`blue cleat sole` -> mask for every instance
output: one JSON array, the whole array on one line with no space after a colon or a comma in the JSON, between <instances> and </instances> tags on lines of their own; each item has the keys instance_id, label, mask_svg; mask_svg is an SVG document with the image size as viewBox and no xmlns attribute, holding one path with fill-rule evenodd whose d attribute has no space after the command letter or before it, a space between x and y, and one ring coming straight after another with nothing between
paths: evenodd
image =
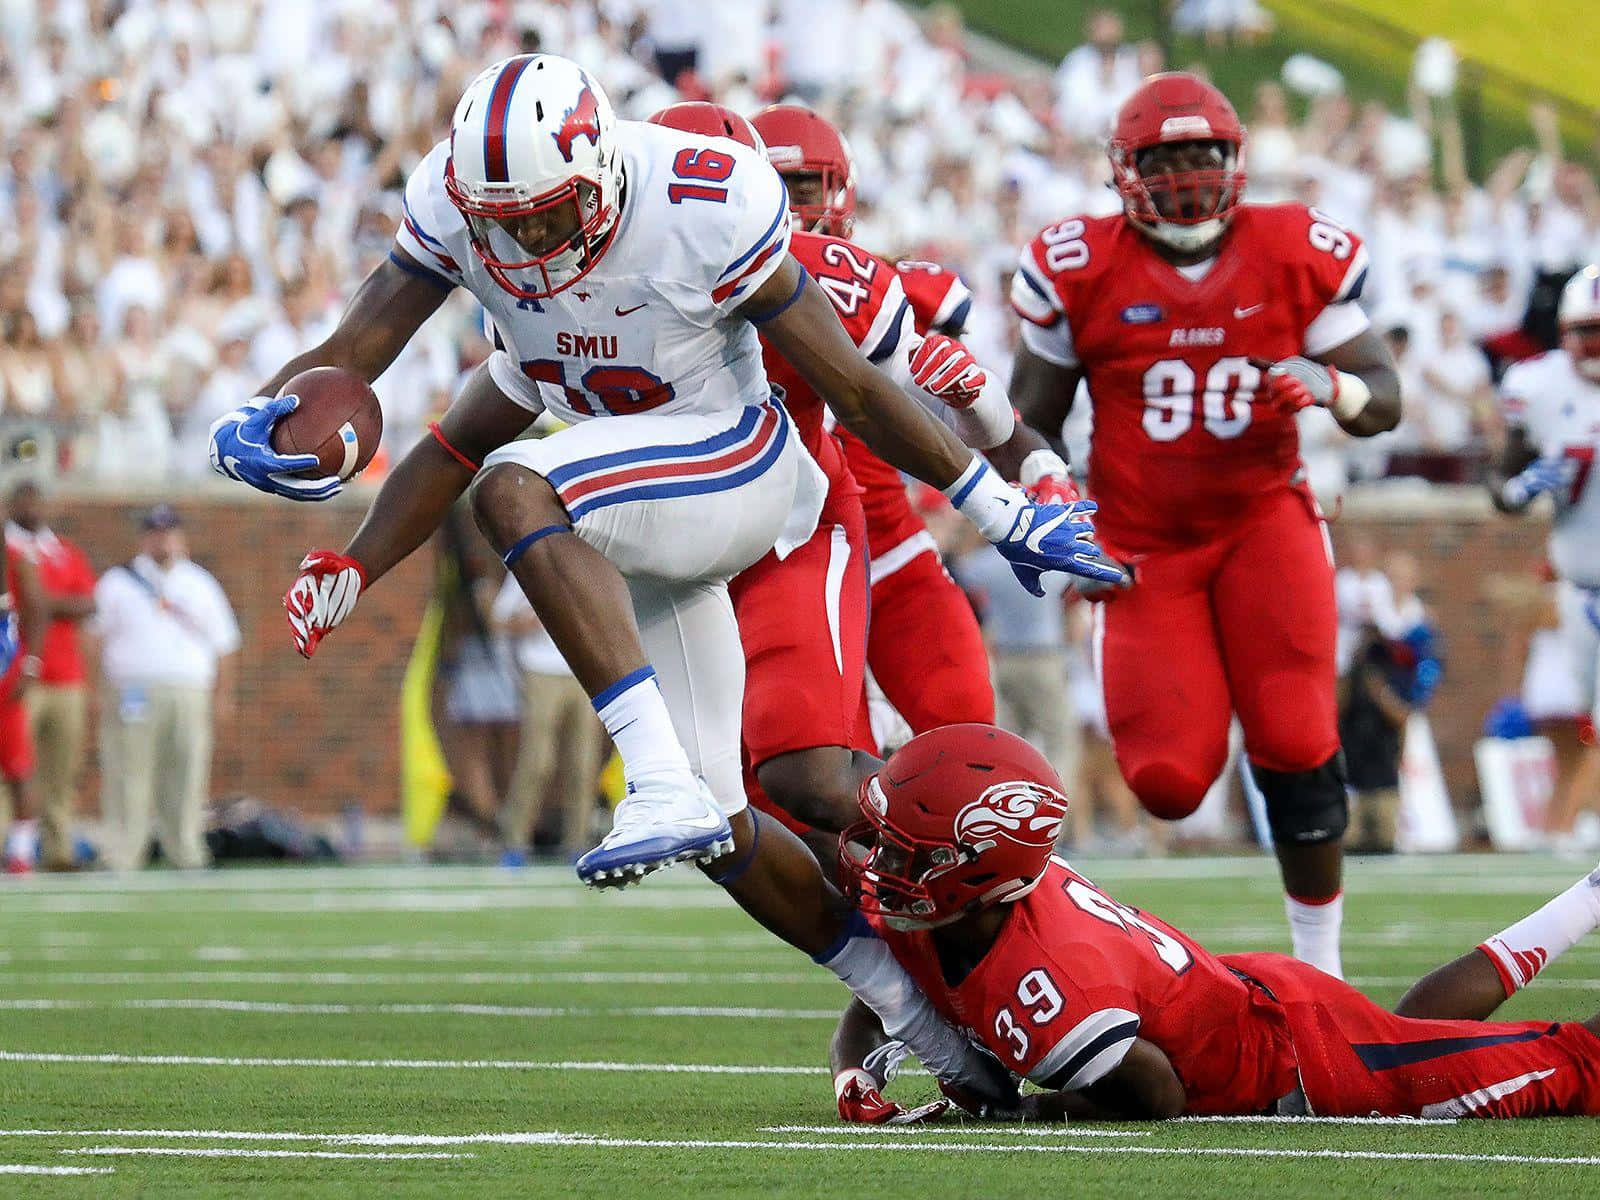
<instances>
[{"instance_id":1,"label":"blue cleat sole","mask_svg":"<svg viewBox=\"0 0 1600 1200\"><path fill-rule=\"evenodd\" d=\"M654 837L629 846L617 847L597 847L579 858L574 867L582 882L597 888L620 887L637 882L653 872L681 862L709 862L733 851L732 828L725 823L722 828L693 839Z\"/></svg>"}]
</instances>

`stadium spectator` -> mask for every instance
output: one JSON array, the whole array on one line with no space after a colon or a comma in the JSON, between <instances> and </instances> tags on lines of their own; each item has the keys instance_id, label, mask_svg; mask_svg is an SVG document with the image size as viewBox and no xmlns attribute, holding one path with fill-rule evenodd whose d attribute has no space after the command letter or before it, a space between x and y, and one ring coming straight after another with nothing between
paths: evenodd
<instances>
[{"instance_id":1,"label":"stadium spectator","mask_svg":"<svg viewBox=\"0 0 1600 1200\"><path fill-rule=\"evenodd\" d=\"M500 818L508 861L518 866L530 852L547 803L558 810L560 823L559 856L570 861L589 848L601 762L600 753L605 732L589 699L538 620L516 579L508 573L493 603L491 617L495 633L509 640L521 680L522 719L516 765Z\"/></svg>"},{"instance_id":2,"label":"stadium spectator","mask_svg":"<svg viewBox=\"0 0 1600 1200\"><path fill-rule=\"evenodd\" d=\"M1406 726L1412 713L1424 707L1431 698L1441 675L1436 636L1416 592L1418 566L1412 555L1396 554L1388 559L1387 576L1392 588L1392 611L1376 611L1358 628L1349 666L1340 683L1340 735L1345 754L1352 802L1347 844L1352 853L1394 853L1399 811L1399 774Z\"/></svg>"},{"instance_id":3,"label":"stadium spectator","mask_svg":"<svg viewBox=\"0 0 1600 1200\"><path fill-rule=\"evenodd\" d=\"M1086 141L1105 137L1117 110L1139 85L1147 71L1142 68L1139 49L1125 41L1125 26L1121 15L1109 8L1091 11L1085 22L1086 41L1065 55L1055 75L1056 102L1055 115L1060 124L1078 138Z\"/></svg>"},{"instance_id":4,"label":"stadium spectator","mask_svg":"<svg viewBox=\"0 0 1600 1200\"><path fill-rule=\"evenodd\" d=\"M95 574L87 556L74 542L57 534L45 521L46 502L39 484L30 480L15 485L9 497L5 541L33 563L48 621L38 653L39 671L25 699L36 762L34 793L39 821L39 861L44 870L72 870L78 865L73 840L73 815L85 754L89 696L81 627L94 613Z\"/></svg>"},{"instance_id":5,"label":"stadium spectator","mask_svg":"<svg viewBox=\"0 0 1600 1200\"><path fill-rule=\"evenodd\" d=\"M105 572L94 589L95 627L101 638L106 695L101 707L100 752L103 819L107 836L104 859L112 869L132 869L143 865L154 828L165 862L181 868L203 867L209 860L202 834L202 813L208 801L214 724L231 720L235 702L232 657L240 647L240 633L227 597L213 575L189 558L179 514L168 504L157 505L144 516L138 556Z\"/></svg>"},{"instance_id":6,"label":"stadium spectator","mask_svg":"<svg viewBox=\"0 0 1600 1200\"><path fill-rule=\"evenodd\" d=\"M1407 416L1419 423L1423 444L1431 452L1460 455L1482 446L1483 435L1494 400L1488 362L1480 348L1467 341L1460 317L1448 307L1439 314L1438 341L1417 366L1422 386Z\"/></svg>"}]
</instances>

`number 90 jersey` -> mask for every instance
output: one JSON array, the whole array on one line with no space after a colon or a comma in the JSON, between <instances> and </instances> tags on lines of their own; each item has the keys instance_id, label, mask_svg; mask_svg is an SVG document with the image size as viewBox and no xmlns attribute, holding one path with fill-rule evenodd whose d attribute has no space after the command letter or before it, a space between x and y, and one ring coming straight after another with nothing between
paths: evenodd
<instances>
[{"instance_id":1,"label":"number 90 jersey","mask_svg":"<svg viewBox=\"0 0 1600 1200\"><path fill-rule=\"evenodd\" d=\"M1011 1070L1039 1085L1056 1090L1082 1090L1114 1070L1140 1036L1161 1048L1188 1092L1187 1112L1197 1114L1264 1112L1296 1086L1294 1053L1279 1007L1185 935L1149 915L1115 901L1057 858L1052 860L1041 880L1029 895L1014 903L995 943L965 979L953 986L946 981L931 933L878 929L891 950L946 1019L967 1028Z\"/></svg>"},{"instance_id":2,"label":"number 90 jersey","mask_svg":"<svg viewBox=\"0 0 1600 1200\"><path fill-rule=\"evenodd\" d=\"M594 269L570 287L548 298L521 300L495 283L472 249L464 221L443 188L449 142L438 144L414 171L405 188L403 222L395 241L411 262L392 255L396 264L445 288L466 287L484 307L507 360L495 359L495 379L513 399L536 411L546 407L568 423L603 416L729 411L770 399L757 330L735 312L784 261L790 238L787 194L781 179L761 155L738 144L636 122L619 122L615 130L624 171L622 210L610 242Z\"/></svg>"},{"instance_id":3,"label":"number 90 jersey","mask_svg":"<svg viewBox=\"0 0 1600 1200\"><path fill-rule=\"evenodd\" d=\"M1088 484L1101 509L1095 520L1103 542L1125 553L1152 551L1204 540L1231 524L1256 497L1286 487L1300 466L1297 427L1292 417L1253 403L1260 390L1262 370L1251 362L1325 353L1367 329L1368 319L1355 303L1366 275L1367 253L1357 237L1325 215L1298 204L1244 205L1237 212L1215 258L1199 267L1180 268L1168 263L1124 216L1071 218L1047 229L1024 249L1011 288L1012 305L1024 319L1022 340L1035 355L1084 374L1094 409Z\"/></svg>"}]
</instances>

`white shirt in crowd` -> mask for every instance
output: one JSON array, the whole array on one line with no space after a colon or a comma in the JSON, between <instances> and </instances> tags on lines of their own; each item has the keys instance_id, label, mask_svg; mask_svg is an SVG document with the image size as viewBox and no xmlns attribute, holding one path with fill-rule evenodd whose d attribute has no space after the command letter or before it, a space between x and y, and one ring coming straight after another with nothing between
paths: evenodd
<instances>
[{"instance_id":1,"label":"white shirt in crowd","mask_svg":"<svg viewBox=\"0 0 1600 1200\"><path fill-rule=\"evenodd\" d=\"M550 636L541 625L535 632L509 638L518 671L534 674L557 676L570 676L572 672ZM491 620L497 626L533 613L532 607L514 576L508 573L491 607Z\"/></svg>"},{"instance_id":2,"label":"white shirt in crowd","mask_svg":"<svg viewBox=\"0 0 1600 1200\"><path fill-rule=\"evenodd\" d=\"M215 682L218 659L238 650L242 641L234 613L219 583L207 570L187 558L177 559L165 570L145 554L104 573L95 588L96 628L103 640L102 661L105 676L114 687L134 684L209 687Z\"/></svg>"}]
</instances>

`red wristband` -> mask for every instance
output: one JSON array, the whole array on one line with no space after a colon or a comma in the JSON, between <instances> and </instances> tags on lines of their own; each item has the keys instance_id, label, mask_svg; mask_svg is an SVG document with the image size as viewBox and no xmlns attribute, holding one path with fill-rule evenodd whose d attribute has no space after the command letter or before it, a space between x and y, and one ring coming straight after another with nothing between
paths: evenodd
<instances>
[{"instance_id":1,"label":"red wristband","mask_svg":"<svg viewBox=\"0 0 1600 1200\"><path fill-rule=\"evenodd\" d=\"M473 461L452 445L442 432L438 422L434 421L427 424L427 429L439 444L460 464L475 472L480 469L480 464Z\"/></svg>"}]
</instances>

